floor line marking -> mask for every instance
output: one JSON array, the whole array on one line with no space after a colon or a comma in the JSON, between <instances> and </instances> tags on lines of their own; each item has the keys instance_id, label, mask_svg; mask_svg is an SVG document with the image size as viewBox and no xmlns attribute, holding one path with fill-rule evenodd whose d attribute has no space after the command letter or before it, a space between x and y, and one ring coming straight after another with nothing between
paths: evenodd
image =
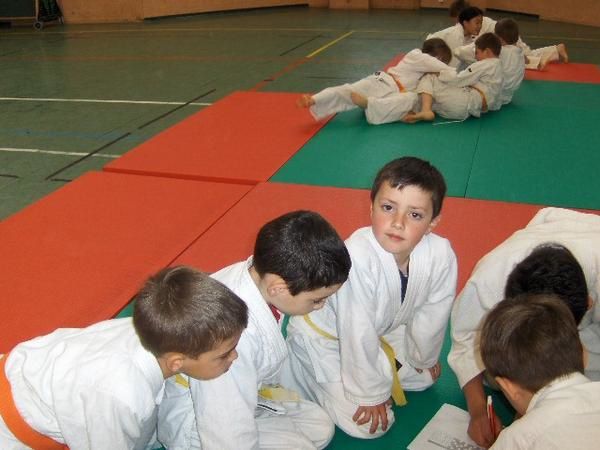
<instances>
[{"instance_id":1,"label":"floor line marking","mask_svg":"<svg viewBox=\"0 0 600 450\"><path fill-rule=\"evenodd\" d=\"M351 31L341 36L325 45L306 56L306 58L311 58L340 41L353 34L354 32L355 31Z\"/></svg>"},{"instance_id":2,"label":"floor line marking","mask_svg":"<svg viewBox=\"0 0 600 450\"><path fill-rule=\"evenodd\" d=\"M0 147L0 151L8 152L21 153L35 153L56 155L75 156L85 156L90 155L90 153L80 152L73 152L59 151L38 149L18 148ZM96 153L98 154L92 154L91 156L107 158L114 159L118 158L122 155L106 154Z\"/></svg>"},{"instance_id":3,"label":"floor line marking","mask_svg":"<svg viewBox=\"0 0 600 450\"><path fill-rule=\"evenodd\" d=\"M204 102L178 102L156 101L144 101L128 100L106 99L79 99L57 98L41 98L19 97L0 97L0 101L28 101L51 102L70 102L93 103L125 104L138 104L145 105L149 104L162 105L184 105L207 106L213 105L212 103Z\"/></svg>"}]
</instances>

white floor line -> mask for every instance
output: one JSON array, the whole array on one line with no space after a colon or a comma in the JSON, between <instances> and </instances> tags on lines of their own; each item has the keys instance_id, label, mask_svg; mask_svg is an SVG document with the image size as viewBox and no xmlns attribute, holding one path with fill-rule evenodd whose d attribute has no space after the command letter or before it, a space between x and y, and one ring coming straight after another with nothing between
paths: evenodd
<instances>
[{"instance_id":1,"label":"white floor line","mask_svg":"<svg viewBox=\"0 0 600 450\"><path fill-rule=\"evenodd\" d=\"M75 156L86 156L90 153L80 152L71 152L59 151L36 149L16 148L12 148L0 147L0 151L8 152L21 153L35 153L56 155ZM107 154L101 153L90 155L93 157L99 157L113 159L118 158L122 155Z\"/></svg>"},{"instance_id":2,"label":"white floor line","mask_svg":"<svg viewBox=\"0 0 600 450\"><path fill-rule=\"evenodd\" d=\"M0 101L27 101L50 102L70 102L93 103L102 103L125 104L141 104L145 105L149 104L160 105L185 105L189 103L183 102L150 101L121 100L111 99L113 100L99 99L78 99L56 98L40 98L18 97L0 97ZM209 106L213 103L199 102L193 102L188 105L201 106Z\"/></svg>"}]
</instances>

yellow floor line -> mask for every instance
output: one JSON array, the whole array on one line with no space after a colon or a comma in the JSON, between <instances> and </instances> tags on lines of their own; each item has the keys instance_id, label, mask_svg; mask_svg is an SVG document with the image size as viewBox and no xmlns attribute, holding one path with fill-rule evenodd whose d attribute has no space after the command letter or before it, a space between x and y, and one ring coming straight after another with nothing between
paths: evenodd
<instances>
[{"instance_id":1,"label":"yellow floor line","mask_svg":"<svg viewBox=\"0 0 600 450\"><path fill-rule=\"evenodd\" d=\"M330 47L354 33L354 31L351 31L347 33L334 40L318 49L306 56L306 58L311 58L318 54L319 53Z\"/></svg>"}]
</instances>

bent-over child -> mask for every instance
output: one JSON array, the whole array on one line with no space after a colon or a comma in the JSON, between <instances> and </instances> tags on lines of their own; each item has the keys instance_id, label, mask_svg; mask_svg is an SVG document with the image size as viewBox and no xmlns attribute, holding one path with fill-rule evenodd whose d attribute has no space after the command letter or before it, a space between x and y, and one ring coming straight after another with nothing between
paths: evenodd
<instances>
[{"instance_id":1,"label":"bent-over child","mask_svg":"<svg viewBox=\"0 0 600 450\"><path fill-rule=\"evenodd\" d=\"M198 271L182 266L163 270L149 279L136 296L133 317L104 321L83 329L59 329L47 335L19 344L6 355L0 355L0 449L101 449L106 448L145 449L155 435L158 404L162 398L165 378L181 373L203 379L217 377L228 369L237 356L235 348L248 319L246 305L234 294L219 282Z\"/></svg>"},{"instance_id":2,"label":"bent-over child","mask_svg":"<svg viewBox=\"0 0 600 450\"><path fill-rule=\"evenodd\" d=\"M421 110L416 113L408 113L402 121L409 123L413 123L424 120L433 121L436 113L447 119L464 120L471 116L477 117L490 110L497 110L501 107L500 99L503 83L502 67L498 57L501 50L501 44L499 38L492 33L487 33L477 38L475 44L478 61L459 73L443 72L438 76L430 74L423 77L419 83L417 91L420 95L421 103Z\"/></svg>"},{"instance_id":3,"label":"bent-over child","mask_svg":"<svg viewBox=\"0 0 600 450\"><path fill-rule=\"evenodd\" d=\"M422 48L412 50L395 66L390 68L386 71L379 71L354 83L341 85L327 88L314 95L304 94L298 101L299 106L307 108L316 120L320 120L334 113L350 110L360 106L364 109L367 121L372 124L380 124L397 121L414 108L417 97L414 91L420 78L426 73L450 70L447 64L451 59L451 51L442 39L431 39L424 42Z\"/></svg>"},{"instance_id":4,"label":"bent-over child","mask_svg":"<svg viewBox=\"0 0 600 450\"><path fill-rule=\"evenodd\" d=\"M353 261L348 280L323 308L302 317L292 317L288 327L288 345L290 349L290 363L286 375L292 385L307 397L319 403L341 429L351 436L368 439L383 435L394 422L390 396L398 404L405 403L403 390L422 390L431 386L440 375L439 357L455 291L457 272L456 258L448 240L431 233L439 221L446 186L442 174L428 162L414 157L402 157L387 164L378 172L371 190L371 226L358 229L345 241Z\"/></svg>"},{"instance_id":5,"label":"bent-over child","mask_svg":"<svg viewBox=\"0 0 600 450\"><path fill-rule=\"evenodd\" d=\"M591 381L583 375L585 352L580 341L576 323L568 307L556 296L549 294L522 294L516 297L504 300L497 304L487 316L482 327L480 339L481 356L487 372L495 381L521 417L501 431L491 450L539 450L556 449L585 450L596 448L600 439L600 383Z\"/></svg>"},{"instance_id":6,"label":"bent-over child","mask_svg":"<svg viewBox=\"0 0 600 450\"><path fill-rule=\"evenodd\" d=\"M455 373L465 396L470 416L469 435L481 446L491 446L493 438L487 418L486 401L483 388L484 368L480 363L476 336L486 315L502 298L515 296L520 293L554 293L568 305L580 329L581 340L589 355L585 375L596 381L600 379L600 309L597 304L600 294L600 216L556 208L546 208L539 211L524 229L518 231L479 261L454 305L451 318L452 344L447 361Z\"/></svg>"},{"instance_id":7,"label":"bent-over child","mask_svg":"<svg viewBox=\"0 0 600 450\"><path fill-rule=\"evenodd\" d=\"M219 271L212 276L222 282L239 295L249 307L249 323L240 340L237 350L239 357L230 370L219 378L209 381L189 380L189 387L168 379L165 397L160 409L158 439L169 449L201 448L205 450L242 449L290 449L298 450L324 448L333 437L334 427L326 413L315 403L299 398L297 394L277 386L281 384L281 368L288 356L287 347L280 328L281 314L300 315L322 308L326 299L338 289L348 276L351 260L342 240L328 222L317 213L308 211L295 211L276 218L263 226L257 234L253 256Z\"/></svg>"}]
</instances>

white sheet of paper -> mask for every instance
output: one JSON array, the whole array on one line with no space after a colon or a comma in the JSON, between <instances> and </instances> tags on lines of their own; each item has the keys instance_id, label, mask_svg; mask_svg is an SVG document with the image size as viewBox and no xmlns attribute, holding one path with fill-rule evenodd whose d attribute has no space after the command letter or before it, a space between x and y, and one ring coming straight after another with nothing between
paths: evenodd
<instances>
[{"instance_id":1,"label":"white sheet of paper","mask_svg":"<svg viewBox=\"0 0 600 450\"><path fill-rule=\"evenodd\" d=\"M439 450L443 449L454 450L483 450L468 437L467 431L469 420L469 413L455 406L448 404L444 404L408 446L408 450Z\"/></svg>"}]
</instances>

